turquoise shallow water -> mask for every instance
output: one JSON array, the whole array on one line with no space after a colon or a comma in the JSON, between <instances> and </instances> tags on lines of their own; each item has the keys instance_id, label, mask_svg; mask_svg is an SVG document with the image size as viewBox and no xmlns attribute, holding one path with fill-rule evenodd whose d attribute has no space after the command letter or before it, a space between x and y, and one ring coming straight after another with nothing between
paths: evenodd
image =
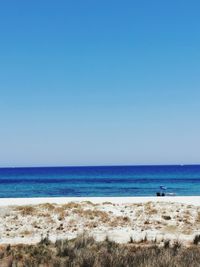
<instances>
[{"instance_id":1,"label":"turquoise shallow water","mask_svg":"<svg viewBox=\"0 0 200 267\"><path fill-rule=\"evenodd\" d=\"M35 168L0 168L0 197L25 197L70 196L153 196L159 189L160 185L166 186L168 192L174 192L178 195L200 195L200 165L186 165L182 166L123 166L101 167L57 167Z\"/></svg>"}]
</instances>

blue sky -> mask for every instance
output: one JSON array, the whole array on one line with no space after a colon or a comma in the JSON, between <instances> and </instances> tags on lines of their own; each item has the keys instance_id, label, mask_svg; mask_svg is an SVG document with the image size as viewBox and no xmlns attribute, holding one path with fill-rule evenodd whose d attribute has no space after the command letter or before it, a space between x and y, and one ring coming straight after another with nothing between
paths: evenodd
<instances>
[{"instance_id":1,"label":"blue sky","mask_svg":"<svg viewBox=\"0 0 200 267\"><path fill-rule=\"evenodd\" d=\"M200 125L199 121L200 111L200 18L199 13L200 5L199 1L162 1L158 0L124 1L45 1L13 1L0 2L0 162L0 166L89 165L136 164L167 164L200 163Z\"/></svg>"}]
</instances>

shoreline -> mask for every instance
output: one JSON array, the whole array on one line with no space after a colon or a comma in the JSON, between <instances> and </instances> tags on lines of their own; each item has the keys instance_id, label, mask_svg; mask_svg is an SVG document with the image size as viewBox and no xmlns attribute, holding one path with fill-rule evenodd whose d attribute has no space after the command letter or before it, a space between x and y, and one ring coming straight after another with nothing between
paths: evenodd
<instances>
[{"instance_id":1,"label":"shoreline","mask_svg":"<svg viewBox=\"0 0 200 267\"><path fill-rule=\"evenodd\" d=\"M179 203L192 205L196 206L200 206L200 196L171 196L159 197L155 196L149 197L150 196L145 197L141 196L143 197L45 197L23 198L0 198L0 207L9 206L33 205L48 203L53 204L65 204L71 202L80 202L89 201L98 204L98 203L109 202L116 204L131 204L131 203L135 204L151 202L160 202Z\"/></svg>"}]
</instances>

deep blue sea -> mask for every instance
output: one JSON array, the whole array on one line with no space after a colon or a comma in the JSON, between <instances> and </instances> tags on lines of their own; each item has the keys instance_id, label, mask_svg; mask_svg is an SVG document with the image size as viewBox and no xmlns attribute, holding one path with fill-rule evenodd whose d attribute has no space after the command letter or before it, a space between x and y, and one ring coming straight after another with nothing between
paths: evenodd
<instances>
[{"instance_id":1,"label":"deep blue sea","mask_svg":"<svg viewBox=\"0 0 200 267\"><path fill-rule=\"evenodd\" d=\"M0 197L40 197L73 196L154 196L161 185L168 187L167 192L173 192L179 195L200 195L200 165L191 165L177 166L121 166L99 167L53 167L31 168L0 168Z\"/></svg>"}]
</instances>

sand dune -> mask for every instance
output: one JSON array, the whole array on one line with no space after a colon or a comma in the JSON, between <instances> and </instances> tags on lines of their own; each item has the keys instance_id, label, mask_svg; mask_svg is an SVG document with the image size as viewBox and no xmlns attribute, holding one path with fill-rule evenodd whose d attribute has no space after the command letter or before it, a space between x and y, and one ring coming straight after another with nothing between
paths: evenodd
<instances>
[{"instance_id":1,"label":"sand dune","mask_svg":"<svg viewBox=\"0 0 200 267\"><path fill-rule=\"evenodd\" d=\"M160 243L167 239L174 240L179 240L189 244L199 232L200 222L200 197L135 197L129 197L125 198L120 197L118 198L41 198L19 199L0 199L0 243L9 243L13 244L20 243L35 243L39 242L41 238L47 235L53 241L60 239L67 238L71 239L84 232L86 232L95 237L96 240L102 240L106 238L121 243L125 243L131 241L140 242L145 239Z\"/></svg>"}]
</instances>

